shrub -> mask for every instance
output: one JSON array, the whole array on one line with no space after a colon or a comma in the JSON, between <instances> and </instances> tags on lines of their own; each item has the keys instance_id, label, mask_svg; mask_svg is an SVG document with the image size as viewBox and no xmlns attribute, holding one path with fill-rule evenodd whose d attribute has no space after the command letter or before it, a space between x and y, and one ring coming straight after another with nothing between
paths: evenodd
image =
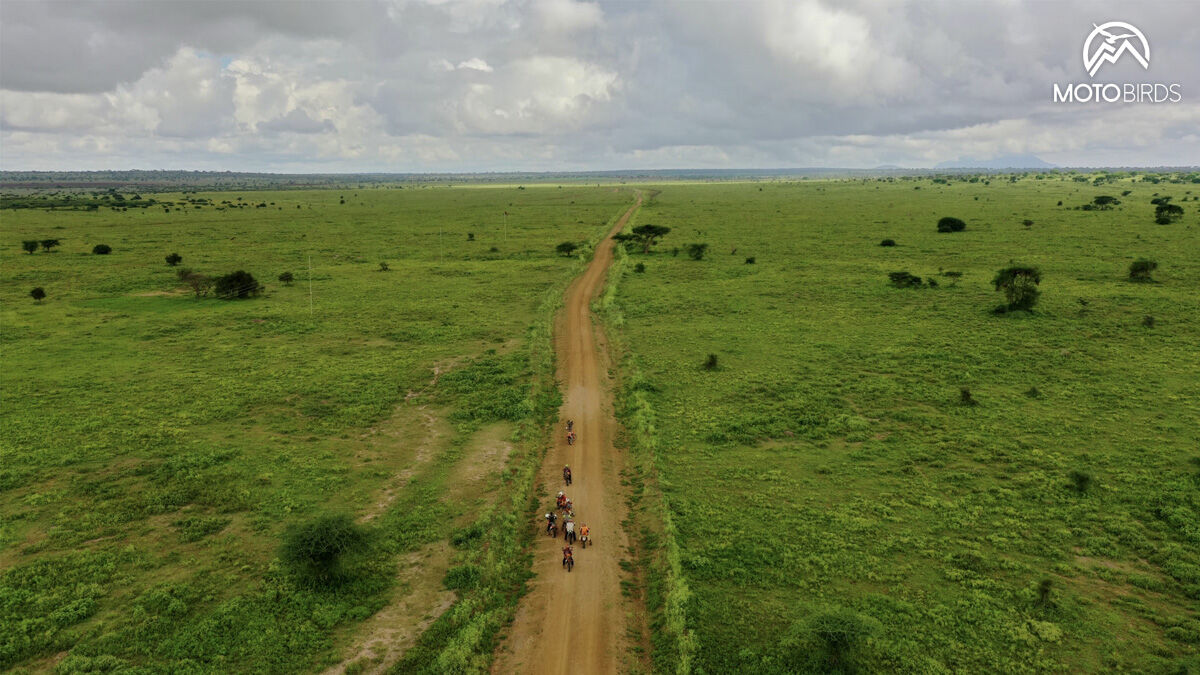
<instances>
[{"instance_id":1,"label":"shrub","mask_svg":"<svg viewBox=\"0 0 1200 675\"><path fill-rule=\"evenodd\" d=\"M345 558L367 549L367 536L364 530L354 522L350 516L342 514L325 514L309 522L293 526L286 532L280 553L283 562L302 580L315 585L329 587L337 584L343 579Z\"/></svg>"},{"instance_id":2,"label":"shrub","mask_svg":"<svg viewBox=\"0 0 1200 675\"><path fill-rule=\"evenodd\" d=\"M892 247L896 246L896 242L892 239L883 239L880 244L880 246L885 247Z\"/></svg>"},{"instance_id":3,"label":"shrub","mask_svg":"<svg viewBox=\"0 0 1200 675\"><path fill-rule=\"evenodd\" d=\"M1106 195L1095 196L1093 200L1093 204L1102 208L1103 209L1109 209L1113 206L1119 205L1121 202L1114 197Z\"/></svg>"},{"instance_id":4,"label":"shrub","mask_svg":"<svg viewBox=\"0 0 1200 675\"><path fill-rule=\"evenodd\" d=\"M1034 221L1030 219L1026 219L1022 221L1022 223L1026 228L1031 228L1034 223Z\"/></svg>"},{"instance_id":5,"label":"shrub","mask_svg":"<svg viewBox=\"0 0 1200 675\"><path fill-rule=\"evenodd\" d=\"M386 272L390 270L390 269L389 265L385 262L381 261L379 264L379 271L384 272Z\"/></svg>"},{"instance_id":6,"label":"shrub","mask_svg":"<svg viewBox=\"0 0 1200 675\"><path fill-rule=\"evenodd\" d=\"M291 286L294 281L294 275L289 271L279 274L278 280L286 286Z\"/></svg>"},{"instance_id":7,"label":"shrub","mask_svg":"<svg viewBox=\"0 0 1200 675\"><path fill-rule=\"evenodd\" d=\"M1168 216L1164 215L1158 215L1155 219L1155 223L1161 225L1165 225L1170 224L1174 221Z\"/></svg>"},{"instance_id":8,"label":"shrub","mask_svg":"<svg viewBox=\"0 0 1200 675\"><path fill-rule=\"evenodd\" d=\"M23 250L30 254L35 253L39 246L39 242L36 240L24 240L22 243Z\"/></svg>"},{"instance_id":9,"label":"shrub","mask_svg":"<svg viewBox=\"0 0 1200 675\"><path fill-rule=\"evenodd\" d=\"M979 404L974 398L969 388L964 386L965 387L960 387L960 401L962 405L971 406L975 406Z\"/></svg>"},{"instance_id":10,"label":"shrub","mask_svg":"<svg viewBox=\"0 0 1200 675\"><path fill-rule=\"evenodd\" d=\"M937 224L937 231L940 233L957 232L965 230L966 225L964 221L958 218L950 217L942 217Z\"/></svg>"},{"instance_id":11,"label":"shrub","mask_svg":"<svg viewBox=\"0 0 1200 675\"><path fill-rule=\"evenodd\" d=\"M177 253L171 253L165 257L166 263L170 266L174 267L182 261L182 257Z\"/></svg>"},{"instance_id":12,"label":"shrub","mask_svg":"<svg viewBox=\"0 0 1200 675\"><path fill-rule=\"evenodd\" d=\"M634 267L634 273L645 273L645 267L644 263L638 262Z\"/></svg>"},{"instance_id":13,"label":"shrub","mask_svg":"<svg viewBox=\"0 0 1200 675\"><path fill-rule=\"evenodd\" d=\"M1041 393L1035 385L1025 392L1025 395L1031 398L1041 398Z\"/></svg>"},{"instance_id":14,"label":"shrub","mask_svg":"<svg viewBox=\"0 0 1200 675\"><path fill-rule=\"evenodd\" d=\"M1161 219L1166 219L1168 223L1178 219L1182 216L1184 212L1182 207L1176 204L1162 203L1155 207L1156 223Z\"/></svg>"},{"instance_id":15,"label":"shrub","mask_svg":"<svg viewBox=\"0 0 1200 675\"><path fill-rule=\"evenodd\" d=\"M42 287L35 287L30 291L30 295L34 300L35 302L39 303L46 297L46 293Z\"/></svg>"},{"instance_id":16,"label":"shrub","mask_svg":"<svg viewBox=\"0 0 1200 675\"><path fill-rule=\"evenodd\" d=\"M197 298L207 295L212 289L215 283L215 280L205 275L187 269L183 269L178 272L179 279L189 285Z\"/></svg>"},{"instance_id":17,"label":"shrub","mask_svg":"<svg viewBox=\"0 0 1200 675\"><path fill-rule=\"evenodd\" d=\"M481 573L480 569L477 565L469 564L465 564L448 569L443 579L443 583L446 588L452 590L468 590L478 585L481 577Z\"/></svg>"},{"instance_id":18,"label":"shrub","mask_svg":"<svg viewBox=\"0 0 1200 675\"><path fill-rule=\"evenodd\" d=\"M240 270L229 274L218 277L214 280L214 291L216 296L222 299L245 299L256 295L261 292L262 287L250 273Z\"/></svg>"},{"instance_id":19,"label":"shrub","mask_svg":"<svg viewBox=\"0 0 1200 675\"><path fill-rule=\"evenodd\" d=\"M710 371L717 369L718 365L718 358L717 354L709 353L703 365L703 369Z\"/></svg>"},{"instance_id":20,"label":"shrub","mask_svg":"<svg viewBox=\"0 0 1200 675\"><path fill-rule=\"evenodd\" d=\"M93 247L92 253L96 255L107 255L111 253L112 249L109 245L103 244L99 244Z\"/></svg>"},{"instance_id":21,"label":"shrub","mask_svg":"<svg viewBox=\"0 0 1200 675\"><path fill-rule=\"evenodd\" d=\"M751 257L747 257L745 260L745 264L750 265L755 264L756 262L756 258L752 256Z\"/></svg>"},{"instance_id":22,"label":"shrub","mask_svg":"<svg viewBox=\"0 0 1200 675\"><path fill-rule=\"evenodd\" d=\"M781 643L786 651L784 658L790 672L850 673L856 671L860 658L860 653L871 637L879 631L879 623L872 618L862 616L848 609L837 609L816 614L803 623L794 626L784 638Z\"/></svg>"},{"instance_id":23,"label":"shrub","mask_svg":"<svg viewBox=\"0 0 1200 675\"><path fill-rule=\"evenodd\" d=\"M1094 480L1091 474L1080 470L1074 470L1069 473L1070 487L1080 494L1087 492L1093 484Z\"/></svg>"},{"instance_id":24,"label":"shrub","mask_svg":"<svg viewBox=\"0 0 1200 675\"><path fill-rule=\"evenodd\" d=\"M1138 259L1131 263L1129 267L1129 277L1132 281L1143 282L1152 281L1151 273L1157 268L1157 262L1145 259Z\"/></svg>"},{"instance_id":25,"label":"shrub","mask_svg":"<svg viewBox=\"0 0 1200 675\"><path fill-rule=\"evenodd\" d=\"M571 256L579 247L578 243L570 242L562 242L556 246L556 252L565 256Z\"/></svg>"},{"instance_id":26,"label":"shrub","mask_svg":"<svg viewBox=\"0 0 1200 675\"><path fill-rule=\"evenodd\" d=\"M1155 318L1151 315L1144 315L1142 322L1143 327L1151 328L1155 326Z\"/></svg>"},{"instance_id":27,"label":"shrub","mask_svg":"<svg viewBox=\"0 0 1200 675\"><path fill-rule=\"evenodd\" d=\"M1034 603L1040 607L1049 607L1054 606L1051 597L1053 583L1051 579L1047 578L1039 582L1037 590L1037 599Z\"/></svg>"},{"instance_id":28,"label":"shrub","mask_svg":"<svg viewBox=\"0 0 1200 675\"><path fill-rule=\"evenodd\" d=\"M703 259L709 247L708 243L694 243L686 245L686 252L691 259L695 261L699 261Z\"/></svg>"},{"instance_id":29,"label":"shrub","mask_svg":"<svg viewBox=\"0 0 1200 675\"><path fill-rule=\"evenodd\" d=\"M998 271L993 283L996 290L1004 293L1008 304L1003 308L1008 311L1019 310L1029 311L1035 305L1040 294L1038 287L1041 279L1040 271L1034 267L1016 265Z\"/></svg>"},{"instance_id":30,"label":"shrub","mask_svg":"<svg viewBox=\"0 0 1200 675\"><path fill-rule=\"evenodd\" d=\"M921 277L913 275L906 271L892 272L888 274L891 284L899 288L917 288L922 285L922 281Z\"/></svg>"},{"instance_id":31,"label":"shrub","mask_svg":"<svg viewBox=\"0 0 1200 675\"><path fill-rule=\"evenodd\" d=\"M474 241L475 237L474 233L468 233L467 236L467 240L470 241Z\"/></svg>"}]
</instances>

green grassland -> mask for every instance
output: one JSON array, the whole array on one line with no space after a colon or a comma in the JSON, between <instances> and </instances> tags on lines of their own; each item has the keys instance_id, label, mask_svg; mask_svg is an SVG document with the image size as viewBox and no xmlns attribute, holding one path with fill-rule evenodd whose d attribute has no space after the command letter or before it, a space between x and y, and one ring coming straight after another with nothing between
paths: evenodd
<instances>
[{"instance_id":1,"label":"green grassland","mask_svg":"<svg viewBox=\"0 0 1200 675\"><path fill-rule=\"evenodd\" d=\"M462 593L475 592L435 626L447 653L425 647L407 662L409 668L486 661L490 641L527 569L516 530L544 439L544 419L556 406L549 352L549 319L580 262L553 253L561 240L593 241L632 199L628 190L543 186L529 188L450 188L154 194L149 208L33 209L1 210L5 245L0 248L0 342L3 364L0 411L0 669L76 671L114 669L130 672L307 672L337 662L359 622L408 589L394 587L396 558L431 542L454 538ZM373 547L356 561L350 581L330 592L299 585L275 557L284 528L328 510L372 516ZM516 444L507 468L477 495L455 492L474 434L497 424ZM163 256L182 254L182 267L213 275L246 269L267 287L262 297L233 301L193 298ZM23 253L21 240L60 238L53 252ZM286 270L297 277L292 287L275 281ZM28 294L43 286L48 298L36 304ZM95 244L111 245L111 255L92 255ZM421 436L426 419L438 429Z\"/></svg>"},{"instance_id":2,"label":"green grassland","mask_svg":"<svg viewBox=\"0 0 1200 675\"><path fill-rule=\"evenodd\" d=\"M1200 222L1193 184L1078 180L1053 174L1043 179L845 181L663 186L631 222L673 228L652 253L620 255L604 305L623 359L618 411L629 432L643 551L651 572L646 601L655 613L656 667L663 671L766 673L823 670L821 635L807 628L818 616L851 614L862 633L835 666L879 672L1184 672L1200 655ZM992 288L993 275L1012 261L1040 267L1042 298L1033 313L991 314L1003 297ZM1186 209L1178 223L1157 225L1150 199L1169 194ZM1157 260L1156 284L1128 281L1129 262L1141 257ZM895 288L887 280L895 270L937 280L937 288ZM939 235L934 224L944 215L965 219L966 231ZM1120 196L1113 210L1076 210L1101 194ZM690 243L709 243L708 256L696 262L679 250ZM1092 477L1085 490L1073 489L1072 471ZM968 387L977 405L962 404L960 388ZM702 368L709 353L719 357L716 370Z\"/></svg>"}]
</instances>

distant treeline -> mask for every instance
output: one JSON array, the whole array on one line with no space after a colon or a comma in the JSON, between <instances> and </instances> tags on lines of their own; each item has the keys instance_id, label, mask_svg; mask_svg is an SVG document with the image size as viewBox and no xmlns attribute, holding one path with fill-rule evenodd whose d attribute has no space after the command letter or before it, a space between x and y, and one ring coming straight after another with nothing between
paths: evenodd
<instances>
[{"instance_id":1,"label":"distant treeline","mask_svg":"<svg viewBox=\"0 0 1200 675\"><path fill-rule=\"evenodd\" d=\"M1139 169L1120 168L1108 169L1017 169L995 170L971 169L916 169L881 167L873 169L799 168L769 169L625 170L578 172L410 173L285 174L199 171L80 171L76 172L0 171L0 189L12 191L41 191L55 189L76 191L130 189L145 191L289 189L334 187L353 188L386 187L427 187L433 185L511 183L535 183L656 182L677 180L704 181L805 179L901 177L915 178L939 176L958 178L973 175L1047 176L1108 174L1125 175L1155 175L1174 182L1200 182L1200 173L1196 167Z\"/></svg>"}]
</instances>

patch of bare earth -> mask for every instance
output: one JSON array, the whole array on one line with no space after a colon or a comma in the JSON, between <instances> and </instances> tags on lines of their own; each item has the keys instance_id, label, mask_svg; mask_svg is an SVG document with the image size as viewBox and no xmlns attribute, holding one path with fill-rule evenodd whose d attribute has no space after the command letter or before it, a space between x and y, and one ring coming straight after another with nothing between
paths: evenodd
<instances>
[{"instance_id":1,"label":"patch of bare earth","mask_svg":"<svg viewBox=\"0 0 1200 675\"><path fill-rule=\"evenodd\" d=\"M367 522L382 514L395 500L400 491L406 487L416 472L426 465L448 440L453 432L443 415L437 414L424 405L406 405L400 407L392 417L366 431L362 438L370 449L368 454L385 462L395 463L397 454L403 456L403 468L390 478L386 486L378 498L359 520Z\"/></svg>"},{"instance_id":2,"label":"patch of bare earth","mask_svg":"<svg viewBox=\"0 0 1200 675\"><path fill-rule=\"evenodd\" d=\"M351 664L362 664L361 673L381 673L397 661L429 625L453 604L457 594L442 587L442 580L453 553L447 541L438 541L404 556L398 564L398 582L391 602L360 625L358 638L346 659L325 671L325 675L342 675Z\"/></svg>"},{"instance_id":3,"label":"patch of bare earth","mask_svg":"<svg viewBox=\"0 0 1200 675\"><path fill-rule=\"evenodd\" d=\"M398 661L424 631L455 602L457 594L443 588L442 580L453 559L453 548L444 540L428 545L403 557L399 564L396 588L388 604L357 627L346 657L337 665L327 670L326 674L342 674L352 665L364 673L381 673ZM498 423L483 427L466 442L463 454L452 471L446 502L459 507L464 521L472 520L478 511L491 505L499 493L500 478L512 449L510 423ZM453 433L441 415L436 415L422 406L407 405L409 414L399 415L369 432L375 438L389 439L401 445L416 440L412 460L390 483L362 520L369 520L383 513L415 474L446 444Z\"/></svg>"}]
</instances>

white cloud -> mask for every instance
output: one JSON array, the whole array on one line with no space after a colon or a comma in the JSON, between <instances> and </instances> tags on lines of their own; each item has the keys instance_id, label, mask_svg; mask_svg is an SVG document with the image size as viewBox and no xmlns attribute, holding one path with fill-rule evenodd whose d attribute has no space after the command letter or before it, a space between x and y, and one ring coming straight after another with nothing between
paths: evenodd
<instances>
[{"instance_id":1,"label":"white cloud","mask_svg":"<svg viewBox=\"0 0 1200 675\"><path fill-rule=\"evenodd\" d=\"M433 170L922 164L963 156L1033 153L1057 163L1193 164L1200 153L1196 45L1200 6L1150 1L1120 15L1143 28L1155 48L1148 78L1184 83L1185 105L1062 107L1049 105L1050 84L1081 78L1080 46L1099 10L1088 1L927 4L857 0L756 0L704 3L676 0L618 4L569 0L367 0L351 3L224 3L190 0L156 4L152 13L140 2L54 3L6 0L0 33L0 166L7 168L187 167L310 170Z\"/></svg>"}]
</instances>

